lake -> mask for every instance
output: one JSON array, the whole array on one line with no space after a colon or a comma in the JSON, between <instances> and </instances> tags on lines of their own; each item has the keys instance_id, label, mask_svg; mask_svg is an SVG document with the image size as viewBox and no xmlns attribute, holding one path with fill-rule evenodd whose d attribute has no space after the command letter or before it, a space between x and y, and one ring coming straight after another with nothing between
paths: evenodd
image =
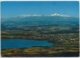
<instances>
[{"instance_id":1,"label":"lake","mask_svg":"<svg viewBox=\"0 0 80 58\"><path fill-rule=\"evenodd\" d=\"M1 49L10 48L22 48L26 47L29 48L27 47L40 46L52 46L54 44L46 41L31 40L19 39L9 39L11 40L7 39L2 39L1 42Z\"/></svg>"}]
</instances>

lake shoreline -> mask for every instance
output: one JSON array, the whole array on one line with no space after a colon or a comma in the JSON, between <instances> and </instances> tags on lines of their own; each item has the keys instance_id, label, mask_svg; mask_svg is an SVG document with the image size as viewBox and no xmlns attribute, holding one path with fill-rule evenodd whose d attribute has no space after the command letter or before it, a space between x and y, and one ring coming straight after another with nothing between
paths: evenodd
<instances>
[{"instance_id":1,"label":"lake shoreline","mask_svg":"<svg viewBox=\"0 0 80 58\"><path fill-rule=\"evenodd\" d=\"M24 38L22 38L18 40L23 40L24 39L24 40L38 40L38 41L47 41L50 42L51 41L45 40L46 39L42 40L42 39L24 39ZM1 40L13 40L14 38L10 38L10 39L1 39ZM18 38L17 38L18 39ZM16 39L15 39L16 40ZM51 43L52 43L52 42Z\"/></svg>"},{"instance_id":2,"label":"lake shoreline","mask_svg":"<svg viewBox=\"0 0 80 58\"><path fill-rule=\"evenodd\" d=\"M43 47L43 46L53 46L54 44L50 42L47 41L42 41L42 40L29 40L29 39L3 39L1 41L2 46L1 47L2 47L2 49L7 49L7 46L8 48L27 48L27 47L34 47L35 46L35 47L38 46L38 47ZM9 44L13 44L13 46ZM6 46L6 48L3 48L4 47ZM20 45L21 47L19 47ZM16 42L18 42L16 43ZM5 43L6 42L6 43ZM6 45L5 45L6 44ZM18 45L18 46L17 46Z\"/></svg>"},{"instance_id":3,"label":"lake shoreline","mask_svg":"<svg viewBox=\"0 0 80 58\"><path fill-rule=\"evenodd\" d=\"M70 57L73 56L74 58L76 56L78 57L78 54L79 54L79 47L75 47L76 45L73 46L73 44L72 45L61 45L62 44L56 43L56 44L54 43L54 45L53 46L46 46L44 47L44 46L33 46L33 47L27 48L27 47L23 47L23 48L7 48L7 49L1 49L1 55L4 57L5 56L7 57L8 56L8 57L15 56L17 57L17 56L25 57L26 56L26 57L29 57L32 56L32 57L35 57L36 56L36 57L43 57L44 55L45 57L54 57L55 56L55 57L62 57L63 55L64 57L68 57L68 56ZM47 42L53 43L54 42L48 41L48 40L38 40L38 39L33 39L33 40L38 40L38 41L47 41ZM32 39L24 39L24 40L32 40ZM19 54L21 50L22 51L21 54ZM8 53L12 53L9 56ZM37 55L34 55L34 53L37 53ZM23 39L19 39L19 40L23 40ZM14 53L16 49L16 53ZM45 51L41 51L41 50L45 50ZM33 53L33 54L29 54L29 53ZM2 40L5 40L5 39L2 39ZM17 39L14 39L14 40L17 40ZM72 55L69 55L69 53ZM10 41L11 39L9 39ZM52 53L50 54L50 52ZM42 55L42 53L44 54ZM47 55L47 56L45 56L45 55ZM48 53L48 54L45 54ZM28 50L28 49L30 49ZM29 51L29 50L31 50ZM38 50L40 50L38 51ZM38 54L38 53L40 53ZM7 40L8 40L8 39ZM13 40L13 39L12 40ZM25 51L24 51L25 50ZM13 51L13 52L12 52ZM18 52L19 52L19 53ZM37 53L38 52L38 53ZM74 55L75 54L75 55ZM22 55L22 56L21 56Z\"/></svg>"}]
</instances>

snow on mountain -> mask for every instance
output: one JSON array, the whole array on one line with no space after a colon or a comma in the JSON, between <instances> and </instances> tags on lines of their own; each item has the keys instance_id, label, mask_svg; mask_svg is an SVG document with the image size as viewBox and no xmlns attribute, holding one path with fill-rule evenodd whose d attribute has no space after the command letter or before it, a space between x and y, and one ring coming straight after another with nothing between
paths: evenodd
<instances>
[{"instance_id":1,"label":"snow on mountain","mask_svg":"<svg viewBox=\"0 0 80 58\"><path fill-rule=\"evenodd\" d=\"M26 14L24 15L20 15L20 17L26 17L37 16L42 16L40 15L35 14L31 15Z\"/></svg>"},{"instance_id":2,"label":"snow on mountain","mask_svg":"<svg viewBox=\"0 0 80 58\"><path fill-rule=\"evenodd\" d=\"M67 17L71 17L69 15L65 15L56 13L49 15L52 16L56 16Z\"/></svg>"},{"instance_id":3,"label":"snow on mountain","mask_svg":"<svg viewBox=\"0 0 80 58\"><path fill-rule=\"evenodd\" d=\"M43 15L44 16L55 16L66 17L71 17L69 15L65 15L56 13L48 15ZM29 17L38 16L42 16L42 15L34 14L32 15L26 14L22 15L16 17Z\"/></svg>"}]
</instances>

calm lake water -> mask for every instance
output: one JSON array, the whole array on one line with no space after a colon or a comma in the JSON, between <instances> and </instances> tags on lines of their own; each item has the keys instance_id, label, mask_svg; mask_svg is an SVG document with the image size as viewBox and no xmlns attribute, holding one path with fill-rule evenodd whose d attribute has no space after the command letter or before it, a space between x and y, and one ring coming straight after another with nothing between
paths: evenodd
<instances>
[{"instance_id":1,"label":"calm lake water","mask_svg":"<svg viewBox=\"0 0 80 58\"><path fill-rule=\"evenodd\" d=\"M52 46L54 44L46 41L31 40L23 40L17 39L13 39L9 40L7 39L5 40L1 40L1 49L10 48L21 48L26 47L39 46Z\"/></svg>"}]
</instances>

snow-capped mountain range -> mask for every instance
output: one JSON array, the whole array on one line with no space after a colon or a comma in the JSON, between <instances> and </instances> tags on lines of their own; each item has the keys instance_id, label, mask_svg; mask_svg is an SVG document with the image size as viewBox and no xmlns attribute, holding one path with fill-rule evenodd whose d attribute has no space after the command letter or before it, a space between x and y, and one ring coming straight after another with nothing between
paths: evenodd
<instances>
[{"instance_id":1,"label":"snow-capped mountain range","mask_svg":"<svg viewBox=\"0 0 80 58\"><path fill-rule=\"evenodd\" d=\"M72 16L60 14L56 13L53 14L47 15L43 15L44 16L55 16L66 17L70 17ZM37 16L42 16L42 15L36 14L31 15L27 14L23 14L25 15L15 16L16 17L26 17Z\"/></svg>"}]
</instances>

